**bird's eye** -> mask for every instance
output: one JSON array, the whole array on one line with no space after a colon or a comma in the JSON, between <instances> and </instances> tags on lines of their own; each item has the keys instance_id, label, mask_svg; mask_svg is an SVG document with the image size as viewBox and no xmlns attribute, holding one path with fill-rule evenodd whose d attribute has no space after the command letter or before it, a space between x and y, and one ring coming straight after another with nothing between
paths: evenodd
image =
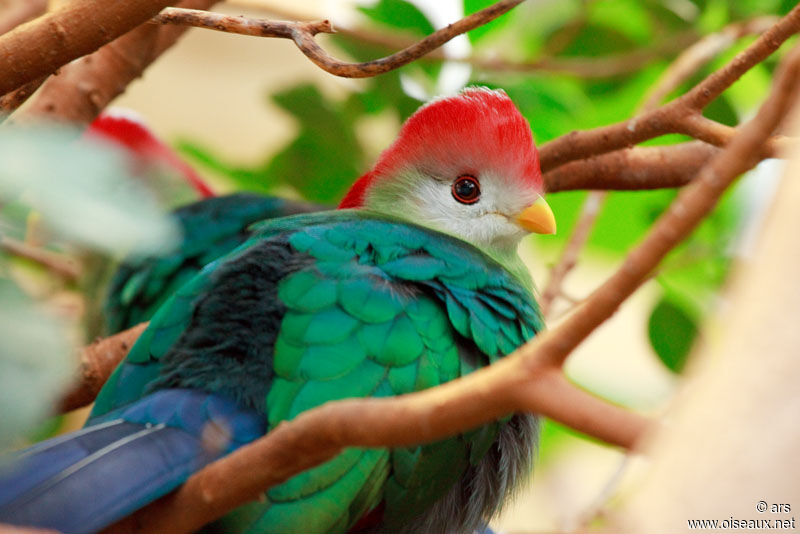
<instances>
[{"instance_id":1,"label":"bird's eye","mask_svg":"<svg viewBox=\"0 0 800 534\"><path fill-rule=\"evenodd\" d=\"M452 183L452 196L459 202L465 204L472 204L478 201L480 197L480 188L478 180L474 177L469 175L461 175Z\"/></svg>"}]
</instances>

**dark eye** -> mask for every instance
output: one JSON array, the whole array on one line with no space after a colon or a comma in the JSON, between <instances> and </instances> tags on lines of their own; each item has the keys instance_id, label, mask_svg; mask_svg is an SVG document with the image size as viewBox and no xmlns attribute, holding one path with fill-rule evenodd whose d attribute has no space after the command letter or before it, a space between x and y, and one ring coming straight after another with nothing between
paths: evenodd
<instances>
[{"instance_id":1,"label":"dark eye","mask_svg":"<svg viewBox=\"0 0 800 534\"><path fill-rule=\"evenodd\" d=\"M452 196L459 202L465 204L471 204L477 202L480 197L480 188L478 180L474 177L469 175L461 175L453 182L452 189Z\"/></svg>"}]
</instances>

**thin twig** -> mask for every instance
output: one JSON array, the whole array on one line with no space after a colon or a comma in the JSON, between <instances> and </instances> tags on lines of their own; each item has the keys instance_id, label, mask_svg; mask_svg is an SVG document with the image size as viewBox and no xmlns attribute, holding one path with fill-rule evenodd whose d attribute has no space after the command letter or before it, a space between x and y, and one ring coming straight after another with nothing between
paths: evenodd
<instances>
[{"instance_id":1,"label":"thin twig","mask_svg":"<svg viewBox=\"0 0 800 534\"><path fill-rule=\"evenodd\" d=\"M166 8L148 22L155 24L162 24L183 25L243 35L292 39L296 32L305 33L313 36L322 33L336 33L332 25L328 20L305 22L275 21L263 19L255 19L242 16L235 16L201 10L180 8Z\"/></svg>"},{"instance_id":2,"label":"thin twig","mask_svg":"<svg viewBox=\"0 0 800 534\"><path fill-rule=\"evenodd\" d=\"M556 298L561 295L563 282L567 275L575 267L579 255L590 235L596 218L602 207L607 196L606 191L591 191L583 204L579 218L556 265L552 268L549 279L538 300L542 312L545 317L549 317L551 306Z\"/></svg>"},{"instance_id":3,"label":"thin twig","mask_svg":"<svg viewBox=\"0 0 800 534\"><path fill-rule=\"evenodd\" d=\"M167 17L160 16L155 18L153 22L176 24L184 24L223 31L292 39L303 54L325 71L340 77L359 78L375 76L401 67L427 54L453 38L475 28L486 24L520 4L523 0L502 0L494 4L434 32L423 39L395 53L380 59L359 63L344 62L332 57L314 41L314 36L319 32L331 32L330 24L326 21L311 23L261 21L213 13L200 14L177 9L166 10ZM265 34L260 33L259 25L264 25L269 27Z\"/></svg>"},{"instance_id":4,"label":"thin twig","mask_svg":"<svg viewBox=\"0 0 800 534\"><path fill-rule=\"evenodd\" d=\"M656 45L645 49L596 57L552 57L553 52L547 51L548 56L529 61L512 61L500 58L471 56L465 57L454 56L440 49L434 50L419 59L423 61L449 61L469 64L481 70L500 72L549 72L570 74L586 78L605 78L635 72L651 61L678 52L696 41L698 35L693 31L687 31L671 37ZM347 36L359 42L371 44L391 49L406 48L415 42L413 38L395 34L389 34L361 28L352 28L336 26L336 34ZM287 19L307 21L306 17L282 6L257 6L247 3L228 1L228 5L260 9L264 12Z\"/></svg>"},{"instance_id":5,"label":"thin twig","mask_svg":"<svg viewBox=\"0 0 800 534\"><path fill-rule=\"evenodd\" d=\"M0 248L13 255L30 260L42 266L53 273L72 282L80 276L81 269L78 263L73 259L63 255L39 247L35 247L7 236L0 236Z\"/></svg>"}]
</instances>

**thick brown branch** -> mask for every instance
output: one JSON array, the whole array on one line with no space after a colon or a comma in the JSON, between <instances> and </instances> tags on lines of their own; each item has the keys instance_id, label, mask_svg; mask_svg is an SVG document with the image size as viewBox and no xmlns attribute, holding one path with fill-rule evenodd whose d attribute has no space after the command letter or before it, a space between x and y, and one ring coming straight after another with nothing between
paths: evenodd
<instances>
[{"instance_id":1,"label":"thick brown branch","mask_svg":"<svg viewBox=\"0 0 800 534\"><path fill-rule=\"evenodd\" d=\"M48 79L37 94L9 118L9 122L19 124L42 120L63 121L87 125L102 111L109 102L122 93L131 82L141 75L144 69L175 43L187 28L178 26L161 28L155 25L144 24L87 56L60 69L59 74ZM184 0L179 5L191 8L207 8L212 6L217 0Z\"/></svg>"},{"instance_id":2,"label":"thick brown branch","mask_svg":"<svg viewBox=\"0 0 800 534\"><path fill-rule=\"evenodd\" d=\"M710 142L723 144L728 141L733 130L708 120L698 119L700 111L749 69L762 61L781 46L783 42L800 29L800 5L796 7L724 67L709 76L687 93L666 105L634 118L616 124L582 132L572 132L544 145L540 151L542 170L547 171L574 160L622 148L669 133L686 133Z\"/></svg>"},{"instance_id":3,"label":"thick brown branch","mask_svg":"<svg viewBox=\"0 0 800 534\"><path fill-rule=\"evenodd\" d=\"M546 191L551 192L588 189L593 190L639 190L682 187L690 182L698 172L720 149L700 141L694 141L680 144L652 147L635 147L616 151L568 163L545 173L544 178Z\"/></svg>"},{"instance_id":4,"label":"thick brown branch","mask_svg":"<svg viewBox=\"0 0 800 534\"><path fill-rule=\"evenodd\" d=\"M0 97L0 114L8 115L17 109L43 84L47 78L46 76L31 81L12 91Z\"/></svg>"},{"instance_id":5,"label":"thick brown branch","mask_svg":"<svg viewBox=\"0 0 800 534\"><path fill-rule=\"evenodd\" d=\"M75 385L64 397L58 407L61 413L73 410L87 405L93 402L105 382L119 363L127 354L129 350L147 326L147 322L96 342L83 349L80 359L79 375Z\"/></svg>"},{"instance_id":6,"label":"thick brown branch","mask_svg":"<svg viewBox=\"0 0 800 534\"><path fill-rule=\"evenodd\" d=\"M327 72L341 77L358 78L375 76L401 67L431 52L456 36L488 23L513 8L525 0L503 0L472 14L433 33L421 40L387 57L361 63L344 62L334 58L315 42L314 35L321 32L330 32L331 28L328 22L304 23L261 21L212 13L203 14L170 10L166 16L157 18L154 22L177 24L186 24L223 31L270 37L291 38L302 52L313 62Z\"/></svg>"},{"instance_id":7,"label":"thick brown branch","mask_svg":"<svg viewBox=\"0 0 800 534\"><path fill-rule=\"evenodd\" d=\"M404 446L441 439L519 409L532 409L625 446L631 446L644 430L647 420L601 401L570 385L558 369L533 368L525 366L523 357L517 353L490 367L453 382L414 394L388 399L357 399L329 403L304 413L291 422L281 424L268 435L213 464L194 476L175 493L134 514L110 530L114 532L190 532L241 504L253 500L266 489L334 456L346 446Z\"/></svg>"},{"instance_id":8,"label":"thick brown branch","mask_svg":"<svg viewBox=\"0 0 800 534\"><path fill-rule=\"evenodd\" d=\"M93 0L73 0L63 4L61 8L15 29L0 37L0 94L4 94L29 82L50 74L70 61L90 53L107 43L142 24L170 4L170 0L130 0L123 2L110 2L101 10Z\"/></svg>"}]
</instances>

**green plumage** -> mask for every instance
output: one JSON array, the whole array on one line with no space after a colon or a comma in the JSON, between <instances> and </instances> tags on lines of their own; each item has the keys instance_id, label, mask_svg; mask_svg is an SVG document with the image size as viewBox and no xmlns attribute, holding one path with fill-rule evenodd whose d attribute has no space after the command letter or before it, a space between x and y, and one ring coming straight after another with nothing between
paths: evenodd
<instances>
[{"instance_id":1,"label":"green plumage","mask_svg":"<svg viewBox=\"0 0 800 534\"><path fill-rule=\"evenodd\" d=\"M250 239L223 258L208 265L178 291L155 313L150 325L98 396L93 415L103 414L160 387L196 387L233 396L243 405L254 406L266 413L271 427L325 402L350 397L398 395L438 385L486 365L514 349L543 327L526 281L516 279L509 271L463 241L426 229L364 212L341 211L298 216L259 223ZM222 522L231 528L249 524L248 531L289 533L344 532L381 501L385 504L383 532L400 532L490 454L503 421L437 443L405 449L347 450L332 460L267 491L266 502L248 506ZM254 334L230 340L228 324L251 324ZM198 347L211 347L195 362ZM128 283L141 288L138 276Z\"/></svg>"},{"instance_id":2,"label":"green plumage","mask_svg":"<svg viewBox=\"0 0 800 534\"><path fill-rule=\"evenodd\" d=\"M205 265L238 247L250 236L249 226L258 221L300 213L321 210L320 206L248 193L239 193L225 196L209 198L177 209L172 214L182 232L181 240L175 248L160 255L129 258L120 266L111 280L104 308L104 314L107 331L113 333L126 329L149 319L167 298L202 269Z\"/></svg>"}]
</instances>

